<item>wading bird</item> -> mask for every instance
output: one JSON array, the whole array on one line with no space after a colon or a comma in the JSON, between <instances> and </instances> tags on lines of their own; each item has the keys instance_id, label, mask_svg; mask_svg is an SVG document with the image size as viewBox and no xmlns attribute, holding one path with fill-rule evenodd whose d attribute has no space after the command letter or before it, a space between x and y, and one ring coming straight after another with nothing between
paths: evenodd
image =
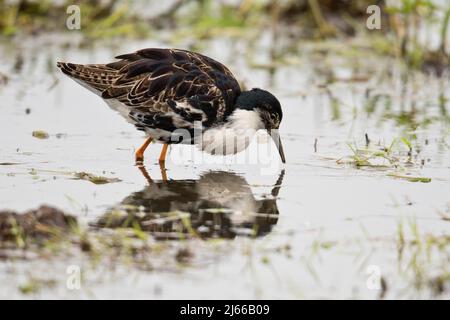
<instances>
[{"instance_id":1,"label":"wading bird","mask_svg":"<svg viewBox=\"0 0 450 320\"><path fill-rule=\"evenodd\" d=\"M278 149L282 161L286 162L278 130L282 117L282 110L279 102L270 92L260 89L242 91L238 82L228 68L216 61L204 55L185 50L149 48L132 53L117 56L118 61L106 64L79 64L60 62L56 63L62 72L103 98L111 108L117 111L138 129L144 131L147 136L145 143L135 152L136 163L143 163L144 151L153 140L164 143L159 160L161 164L165 161L168 144L181 143L196 144L205 152L218 155L234 154L246 149L257 130L264 129L268 131Z\"/></svg>"}]
</instances>

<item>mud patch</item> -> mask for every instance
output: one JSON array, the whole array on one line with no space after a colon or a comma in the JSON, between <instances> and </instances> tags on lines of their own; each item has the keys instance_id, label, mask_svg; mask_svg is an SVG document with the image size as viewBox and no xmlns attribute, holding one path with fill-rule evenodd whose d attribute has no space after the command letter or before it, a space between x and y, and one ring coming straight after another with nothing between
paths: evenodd
<instances>
[{"instance_id":1,"label":"mud patch","mask_svg":"<svg viewBox=\"0 0 450 320\"><path fill-rule=\"evenodd\" d=\"M23 213L19 213L7 210L0 211L0 243L6 242L13 243L21 247L26 246L30 242L38 242L38 243L55 235L67 232L71 230L71 228L77 225L77 220L74 216L67 214L60 210L52 207L43 205L37 209L27 211Z\"/></svg>"}]
</instances>

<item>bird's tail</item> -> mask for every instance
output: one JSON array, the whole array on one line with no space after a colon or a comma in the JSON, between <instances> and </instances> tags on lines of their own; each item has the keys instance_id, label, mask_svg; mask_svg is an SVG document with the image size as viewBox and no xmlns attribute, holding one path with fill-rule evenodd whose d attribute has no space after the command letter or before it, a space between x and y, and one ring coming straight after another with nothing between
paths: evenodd
<instances>
[{"instance_id":1,"label":"bird's tail","mask_svg":"<svg viewBox=\"0 0 450 320\"><path fill-rule=\"evenodd\" d=\"M57 62L57 66L61 69L62 72L81 84L83 86L90 90L99 95L115 81L118 77L118 70L109 67L103 64L89 64L85 65L61 62Z\"/></svg>"}]
</instances>

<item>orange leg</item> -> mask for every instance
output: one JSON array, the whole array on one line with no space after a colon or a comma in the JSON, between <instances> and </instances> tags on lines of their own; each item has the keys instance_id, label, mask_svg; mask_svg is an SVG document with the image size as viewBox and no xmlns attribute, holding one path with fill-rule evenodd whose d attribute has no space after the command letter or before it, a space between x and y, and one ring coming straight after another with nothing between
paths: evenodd
<instances>
[{"instance_id":1,"label":"orange leg","mask_svg":"<svg viewBox=\"0 0 450 320\"><path fill-rule=\"evenodd\" d=\"M159 161L161 172L162 177L163 181L167 181L167 177L166 173L165 162L168 146L168 144L164 144L162 148L161 155L160 153Z\"/></svg>"},{"instance_id":2,"label":"orange leg","mask_svg":"<svg viewBox=\"0 0 450 320\"><path fill-rule=\"evenodd\" d=\"M142 163L144 159L144 153L149 144L151 143L153 139L150 137L149 136L142 146L138 149L137 150L135 154L135 160L137 164Z\"/></svg>"},{"instance_id":3,"label":"orange leg","mask_svg":"<svg viewBox=\"0 0 450 320\"><path fill-rule=\"evenodd\" d=\"M167 180L167 170L166 170L164 162L161 162L159 163L161 172L162 180L165 182L167 182L168 178Z\"/></svg>"},{"instance_id":4,"label":"orange leg","mask_svg":"<svg viewBox=\"0 0 450 320\"><path fill-rule=\"evenodd\" d=\"M166 159L167 150L168 148L168 144L164 144L162 148L161 153L159 158L159 162L161 163L164 163Z\"/></svg>"}]
</instances>

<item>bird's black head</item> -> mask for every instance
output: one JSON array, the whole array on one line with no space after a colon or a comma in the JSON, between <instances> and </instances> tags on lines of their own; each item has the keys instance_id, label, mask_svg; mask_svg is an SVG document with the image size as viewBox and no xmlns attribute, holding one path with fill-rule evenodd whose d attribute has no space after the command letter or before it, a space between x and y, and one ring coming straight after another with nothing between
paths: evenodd
<instances>
[{"instance_id":1,"label":"bird's black head","mask_svg":"<svg viewBox=\"0 0 450 320\"><path fill-rule=\"evenodd\" d=\"M280 125L283 116L281 106L277 98L269 92L258 88L255 88L249 91L245 91L240 94L236 102L236 107L240 109L259 112L258 113L264 125L267 130L274 129L278 129Z\"/></svg>"},{"instance_id":2,"label":"bird's black head","mask_svg":"<svg viewBox=\"0 0 450 320\"><path fill-rule=\"evenodd\" d=\"M252 126L261 129L263 127L267 130L277 147L283 163L286 162L279 132L279 127L283 116L281 106L277 98L267 91L255 88L249 91L245 91L241 93L236 102L236 109L252 111L254 115L257 115L256 119L257 120L252 122L259 124Z\"/></svg>"}]
</instances>

